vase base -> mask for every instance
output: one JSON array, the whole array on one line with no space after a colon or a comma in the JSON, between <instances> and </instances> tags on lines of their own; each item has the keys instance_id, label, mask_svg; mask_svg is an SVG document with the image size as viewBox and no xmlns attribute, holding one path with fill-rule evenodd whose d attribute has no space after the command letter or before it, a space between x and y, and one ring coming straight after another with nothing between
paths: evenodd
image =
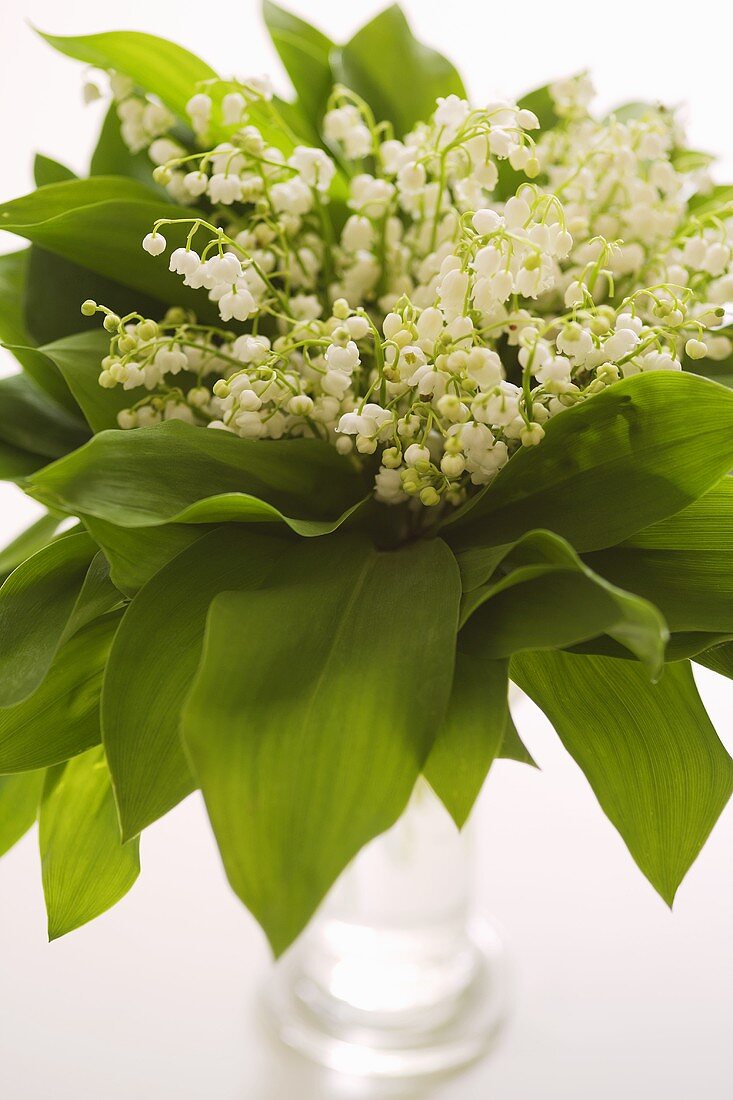
<instances>
[{"instance_id":1,"label":"vase base","mask_svg":"<svg viewBox=\"0 0 733 1100\"><path fill-rule=\"evenodd\" d=\"M402 1011L392 1015L359 1009L325 992L304 968L297 948L279 963L265 992L266 1008L280 1038L286 1045L329 1069L358 1077L413 1078L455 1070L481 1057L493 1044L507 1016L509 986L503 943L493 926L482 920L471 925L466 943L470 958L467 981L442 1003L432 1005L430 1010Z\"/></svg>"}]
</instances>

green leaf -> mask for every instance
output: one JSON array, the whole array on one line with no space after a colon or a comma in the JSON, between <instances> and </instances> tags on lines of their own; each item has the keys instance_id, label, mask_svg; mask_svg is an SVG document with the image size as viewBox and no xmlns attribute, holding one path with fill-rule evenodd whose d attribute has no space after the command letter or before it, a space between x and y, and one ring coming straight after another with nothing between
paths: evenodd
<instances>
[{"instance_id":1,"label":"green leaf","mask_svg":"<svg viewBox=\"0 0 733 1100\"><path fill-rule=\"evenodd\" d=\"M728 387L733 387L733 352L724 359L704 358L700 360L690 359L687 355L683 355L682 361L683 369L690 372L710 379ZM733 325L727 325L721 328L713 330L713 335L727 337L733 340Z\"/></svg>"},{"instance_id":2,"label":"green leaf","mask_svg":"<svg viewBox=\"0 0 733 1100\"><path fill-rule=\"evenodd\" d=\"M34 824L45 776L44 770L0 776L0 856L6 853L26 832Z\"/></svg>"},{"instance_id":3,"label":"green leaf","mask_svg":"<svg viewBox=\"0 0 733 1100\"><path fill-rule=\"evenodd\" d=\"M673 632L733 632L733 477L725 477L711 490L682 511L642 531L617 547L588 555L585 560L592 568L614 583L638 593L658 606Z\"/></svg>"},{"instance_id":4,"label":"green leaf","mask_svg":"<svg viewBox=\"0 0 733 1100\"><path fill-rule=\"evenodd\" d=\"M49 512L39 518L0 550L0 577L4 578L33 554L47 546L64 520L65 516L56 516Z\"/></svg>"},{"instance_id":5,"label":"green leaf","mask_svg":"<svg viewBox=\"0 0 733 1100\"><path fill-rule=\"evenodd\" d=\"M551 94L549 85L543 85L521 96L517 102L520 108L532 111L536 115L540 125L540 130L544 132L553 129L563 121L557 113L555 102Z\"/></svg>"},{"instance_id":6,"label":"green leaf","mask_svg":"<svg viewBox=\"0 0 733 1100\"><path fill-rule=\"evenodd\" d=\"M660 683L651 685L643 670L631 662L554 652L526 654L512 660L510 677L544 710L564 744L584 772L603 809L622 836L636 863L670 906L680 883L695 859L733 790L733 763L720 742L697 693L689 663L668 664Z\"/></svg>"},{"instance_id":7,"label":"green leaf","mask_svg":"<svg viewBox=\"0 0 733 1100\"><path fill-rule=\"evenodd\" d=\"M35 155L34 166L34 182L38 188L49 184L77 178L75 173L64 165L40 153Z\"/></svg>"},{"instance_id":8,"label":"green leaf","mask_svg":"<svg viewBox=\"0 0 733 1100\"><path fill-rule=\"evenodd\" d=\"M98 327L93 330L76 334L46 345L42 351L58 370L68 386L91 429L95 432L117 427L117 414L135 399L121 387L106 390L98 384L102 358L109 353L109 335Z\"/></svg>"},{"instance_id":9,"label":"green leaf","mask_svg":"<svg viewBox=\"0 0 733 1100\"><path fill-rule=\"evenodd\" d=\"M670 162L677 173L686 173L697 172L706 169L712 165L716 159L715 155L698 150L676 147L670 152Z\"/></svg>"},{"instance_id":10,"label":"green leaf","mask_svg":"<svg viewBox=\"0 0 733 1100\"><path fill-rule=\"evenodd\" d=\"M64 632L64 638L69 638L88 624L122 605L124 601L121 593L111 581L109 564L101 550L94 555L87 571L85 578Z\"/></svg>"},{"instance_id":11,"label":"green leaf","mask_svg":"<svg viewBox=\"0 0 733 1100\"><path fill-rule=\"evenodd\" d=\"M693 195L688 202L688 212L696 218L706 216L712 213L723 212L733 205L733 185L723 184L714 186L710 190Z\"/></svg>"},{"instance_id":12,"label":"green leaf","mask_svg":"<svg viewBox=\"0 0 733 1100\"><path fill-rule=\"evenodd\" d=\"M30 249L24 249L18 252L0 255L0 340L14 355L28 375L46 392L66 408L75 411L76 406L63 380L54 366L42 353L38 353L32 346L34 342L26 328L23 307Z\"/></svg>"},{"instance_id":13,"label":"green leaf","mask_svg":"<svg viewBox=\"0 0 733 1100\"><path fill-rule=\"evenodd\" d=\"M733 539L733 476L725 475L716 484L687 507L637 532L626 540L621 546L643 549L680 550L715 550L723 548L727 541Z\"/></svg>"},{"instance_id":14,"label":"green leaf","mask_svg":"<svg viewBox=\"0 0 733 1100\"><path fill-rule=\"evenodd\" d=\"M647 665L651 674L656 676L662 669L668 632L663 618L651 603L610 583L582 561L567 542L549 531L533 531L507 548L497 568L498 578L463 594L461 622L469 621L485 658L503 658L521 650L565 647L606 633Z\"/></svg>"},{"instance_id":15,"label":"green leaf","mask_svg":"<svg viewBox=\"0 0 733 1100\"><path fill-rule=\"evenodd\" d=\"M102 303L121 316L135 311L154 318L161 318L165 313L167 306L155 297L141 293L36 246L31 247L25 291L26 323L34 341L44 345L76 334L81 330L99 332L100 317L83 318L80 311L80 304L88 298Z\"/></svg>"},{"instance_id":16,"label":"green leaf","mask_svg":"<svg viewBox=\"0 0 733 1100\"><path fill-rule=\"evenodd\" d=\"M713 646L695 655L695 662L733 680L733 644L727 642L723 644Z\"/></svg>"},{"instance_id":17,"label":"green leaf","mask_svg":"<svg viewBox=\"0 0 733 1100\"><path fill-rule=\"evenodd\" d=\"M479 794L491 766L501 749L509 717L507 696L508 686L508 661L487 659L481 651L482 635L476 630L463 630L459 636L453 684L448 708L423 771L425 776L459 828L464 825Z\"/></svg>"},{"instance_id":18,"label":"green leaf","mask_svg":"<svg viewBox=\"0 0 733 1100\"><path fill-rule=\"evenodd\" d=\"M549 85L543 85L522 96L517 103L520 108L531 110L537 117L540 124L540 132L543 133L555 128L562 121L556 112L555 103L549 91ZM508 159L497 160L498 179L494 194L497 199L504 201L514 195L522 183L528 181L525 173L512 167ZM539 135L535 132L535 138Z\"/></svg>"},{"instance_id":19,"label":"green leaf","mask_svg":"<svg viewBox=\"0 0 733 1100\"><path fill-rule=\"evenodd\" d=\"M163 198L167 193L153 181L153 171L154 167L146 149L136 153L131 152L122 139L116 105L112 103L109 108L103 122L99 138L93 153L90 165L89 176L124 176L139 180L150 189L159 193Z\"/></svg>"},{"instance_id":20,"label":"green leaf","mask_svg":"<svg viewBox=\"0 0 733 1100\"><path fill-rule=\"evenodd\" d=\"M19 702L32 693L43 680L60 644L96 548L87 534L75 534L51 543L18 566L0 588L0 708Z\"/></svg>"},{"instance_id":21,"label":"green leaf","mask_svg":"<svg viewBox=\"0 0 733 1100\"><path fill-rule=\"evenodd\" d=\"M31 342L26 329L21 304L27 271L29 249L25 249L16 252L0 255L0 340L6 345L23 345Z\"/></svg>"},{"instance_id":22,"label":"green leaf","mask_svg":"<svg viewBox=\"0 0 733 1100\"><path fill-rule=\"evenodd\" d=\"M82 445L89 437L89 432L81 419L57 403L22 373L0 379L0 439L12 446L47 458L57 458Z\"/></svg>"},{"instance_id":23,"label":"green leaf","mask_svg":"<svg viewBox=\"0 0 733 1100\"><path fill-rule=\"evenodd\" d=\"M153 428L102 432L79 450L39 472L24 486L28 493L50 506L73 514L95 517L126 527L154 526L169 522L282 521L302 535L325 534L339 525L346 509L358 502L364 489L354 467L323 441L300 439L261 442L244 440L227 433L170 421Z\"/></svg>"},{"instance_id":24,"label":"green leaf","mask_svg":"<svg viewBox=\"0 0 733 1100\"><path fill-rule=\"evenodd\" d=\"M510 714L509 713L507 720L503 737L498 755L499 758L526 764L533 767L538 767L522 741Z\"/></svg>"},{"instance_id":25,"label":"green leaf","mask_svg":"<svg viewBox=\"0 0 733 1100\"><path fill-rule=\"evenodd\" d=\"M493 482L447 520L443 535L458 552L470 548L493 547L513 541L532 528L544 527L568 539L578 552L603 549L684 508L713 485L733 466L733 393L709 381L685 373L661 371L625 379L550 420L541 446L520 449L500 472Z\"/></svg>"},{"instance_id":26,"label":"green leaf","mask_svg":"<svg viewBox=\"0 0 733 1100\"><path fill-rule=\"evenodd\" d=\"M387 8L357 32L348 43L332 54L332 63L337 79L365 99L372 109L377 121L391 121L397 137L403 136L418 122L427 120L435 109L437 98L453 94L465 98L466 92L462 81L454 66L442 55L418 42L414 37L400 7L396 4Z\"/></svg>"},{"instance_id":27,"label":"green leaf","mask_svg":"<svg viewBox=\"0 0 733 1100\"><path fill-rule=\"evenodd\" d=\"M247 526L233 525L207 533L162 569L142 588L129 607L110 653L102 699L103 734L125 838L132 837L169 810L194 787L194 782L179 740L180 712L200 658L207 611L214 596L227 589L249 592L261 585L277 563L287 544L282 540Z\"/></svg>"},{"instance_id":28,"label":"green leaf","mask_svg":"<svg viewBox=\"0 0 733 1100\"><path fill-rule=\"evenodd\" d=\"M150 257L141 249L141 242L156 220L162 217L191 219L191 210L163 200L136 179L102 176L52 184L0 206L0 228L26 238L45 249L100 275L167 304L178 304L194 309L204 321L219 315L204 293L186 288L179 277L169 271L165 257ZM166 226L164 234L170 248L184 245L189 226Z\"/></svg>"},{"instance_id":29,"label":"green leaf","mask_svg":"<svg viewBox=\"0 0 733 1100\"><path fill-rule=\"evenodd\" d=\"M214 527L202 524L189 525L177 524L146 528L124 528L95 518L85 517L85 524L95 541L102 549L110 565L110 576L113 583L124 595L132 596L171 560Z\"/></svg>"},{"instance_id":30,"label":"green leaf","mask_svg":"<svg viewBox=\"0 0 733 1100\"><path fill-rule=\"evenodd\" d=\"M264 19L272 40L308 118L317 124L323 114L332 86L332 75L330 65L330 54L335 45L325 34L270 0L265 0L263 7Z\"/></svg>"},{"instance_id":31,"label":"green leaf","mask_svg":"<svg viewBox=\"0 0 733 1100\"><path fill-rule=\"evenodd\" d=\"M203 61L187 50L165 39L136 31L121 31L74 37L60 37L41 33L42 37L58 51L74 59L103 70L119 72L129 77L144 90L156 96L178 117L186 119L185 106L194 93L199 82L215 78L217 74Z\"/></svg>"},{"instance_id":32,"label":"green leaf","mask_svg":"<svg viewBox=\"0 0 733 1100\"><path fill-rule=\"evenodd\" d=\"M41 457L15 447L0 440L0 480L18 481L35 472L46 461Z\"/></svg>"},{"instance_id":33,"label":"green leaf","mask_svg":"<svg viewBox=\"0 0 733 1100\"><path fill-rule=\"evenodd\" d=\"M119 613L113 613L96 620L79 630L61 646L40 686L20 703L0 709L0 772L17 772L52 765L76 755L101 741L99 707L103 673L113 636L120 619Z\"/></svg>"},{"instance_id":34,"label":"green leaf","mask_svg":"<svg viewBox=\"0 0 733 1100\"><path fill-rule=\"evenodd\" d=\"M616 106L606 117L609 121L613 119L618 122L624 124L636 120L642 119L651 112L656 112L659 108L658 104L641 101L630 101Z\"/></svg>"},{"instance_id":35,"label":"green leaf","mask_svg":"<svg viewBox=\"0 0 733 1100\"><path fill-rule=\"evenodd\" d=\"M97 747L48 773L39 814L39 832L43 886L47 909L49 939L53 940L79 927L109 909L128 892L140 872L138 841L122 845L108 771L102 748Z\"/></svg>"},{"instance_id":36,"label":"green leaf","mask_svg":"<svg viewBox=\"0 0 733 1100\"><path fill-rule=\"evenodd\" d=\"M671 632L665 653L665 660L670 663L693 658L697 661L697 655L711 647L733 639L733 633L727 632L692 631ZM569 652L581 653L625 659L632 659L629 653L623 646L605 634L591 640L566 647Z\"/></svg>"},{"instance_id":37,"label":"green leaf","mask_svg":"<svg viewBox=\"0 0 733 1100\"><path fill-rule=\"evenodd\" d=\"M231 885L263 927L276 954L280 954L300 933L332 883L365 843L391 826L403 811L426 758L448 702L453 671L455 635L460 587L456 564L442 540L419 540L394 552L382 553L352 535L320 540L301 540L289 547L264 587L244 593L223 593L212 603L201 665L184 711L182 733L201 787Z\"/></svg>"}]
</instances>

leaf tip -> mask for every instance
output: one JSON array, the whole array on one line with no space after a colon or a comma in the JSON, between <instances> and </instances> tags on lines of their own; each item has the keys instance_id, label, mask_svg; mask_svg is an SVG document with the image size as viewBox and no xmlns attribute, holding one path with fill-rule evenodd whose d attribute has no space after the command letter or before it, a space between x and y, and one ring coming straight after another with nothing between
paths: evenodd
<instances>
[{"instance_id":1,"label":"leaf tip","mask_svg":"<svg viewBox=\"0 0 733 1100\"><path fill-rule=\"evenodd\" d=\"M74 929L65 927L61 924L55 923L51 915L49 913L47 924L47 937L49 944L61 938Z\"/></svg>"}]
</instances>

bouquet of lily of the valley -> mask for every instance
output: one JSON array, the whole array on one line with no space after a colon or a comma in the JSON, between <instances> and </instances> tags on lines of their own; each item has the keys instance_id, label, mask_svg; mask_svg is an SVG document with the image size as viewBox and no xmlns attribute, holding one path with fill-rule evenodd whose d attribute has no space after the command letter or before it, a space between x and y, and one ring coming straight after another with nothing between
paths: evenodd
<instances>
[{"instance_id":1,"label":"bouquet of lily of the valley","mask_svg":"<svg viewBox=\"0 0 733 1100\"><path fill-rule=\"evenodd\" d=\"M598 118L586 74L574 75L512 101L472 106L452 64L414 39L398 7L384 11L343 46L269 2L264 15L297 97L279 99L264 78L225 79L187 50L139 32L47 40L91 68L86 95L112 98L86 179L39 155L34 192L0 207L0 226L31 244L1 259L0 334L23 368L0 383L0 467L48 512L0 554L0 851L38 819L50 936L66 933L114 904L137 878L139 833L200 787L230 882L280 953L294 940L349 860L400 816L421 773L462 826L496 757L531 762L506 707L510 679L542 707L645 875L669 903L733 789L733 767L696 692L690 660L733 676L733 348L725 307L733 301L733 188L711 183L708 155L689 149L677 115L657 104L631 103Z\"/></svg>"}]
</instances>

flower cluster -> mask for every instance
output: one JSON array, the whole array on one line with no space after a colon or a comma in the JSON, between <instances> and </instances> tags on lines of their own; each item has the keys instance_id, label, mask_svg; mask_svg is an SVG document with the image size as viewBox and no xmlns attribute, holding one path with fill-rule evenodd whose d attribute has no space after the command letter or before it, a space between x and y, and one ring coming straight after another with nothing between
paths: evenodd
<instances>
[{"instance_id":1,"label":"flower cluster","mask_svg":"<svg viewBox=\"0 0 733 1100\"><path fill-rule=\"evenodd\" d=\"M185 240L166 260L186 286L206 292L221 321L209 326L178 308L159 321L134 315L121 318L93 302L83 304L87 314L101 309L112 342L99 379L103 387L121 386L138 398L118 419L128 429L174 417L257 440L310 435L328 440L343 454L376 464L375 493L383 503L460 504L473 486L488 484L517 448L540 444L548 419L627 375L651 370L681 370L683 359L726 358L733 348L723 329L726 305L733 300L733 252L725 204L692 202L709 188L706 158L684 152L679 120L663 109L626 110L599 121L588 113L593 88L585 75L549 86L557 123L543 135L533 111L502 101L477 110L454 94L438 101L433 116L399 141L354 93L337 86L322 124L326 150L291 142L285 150L268 138L278 111L263 81L213 83L194 94L188 106L197 149L186 149L167 133L172 121L154 101L143 101L129 88L116 89L124 139L135 149L148 147L158 182L195 210L184 220ZM142 243L152 257L168 253L167 232L181 230L181 219L158 221Z\"/></svg>"}]
</instances>

